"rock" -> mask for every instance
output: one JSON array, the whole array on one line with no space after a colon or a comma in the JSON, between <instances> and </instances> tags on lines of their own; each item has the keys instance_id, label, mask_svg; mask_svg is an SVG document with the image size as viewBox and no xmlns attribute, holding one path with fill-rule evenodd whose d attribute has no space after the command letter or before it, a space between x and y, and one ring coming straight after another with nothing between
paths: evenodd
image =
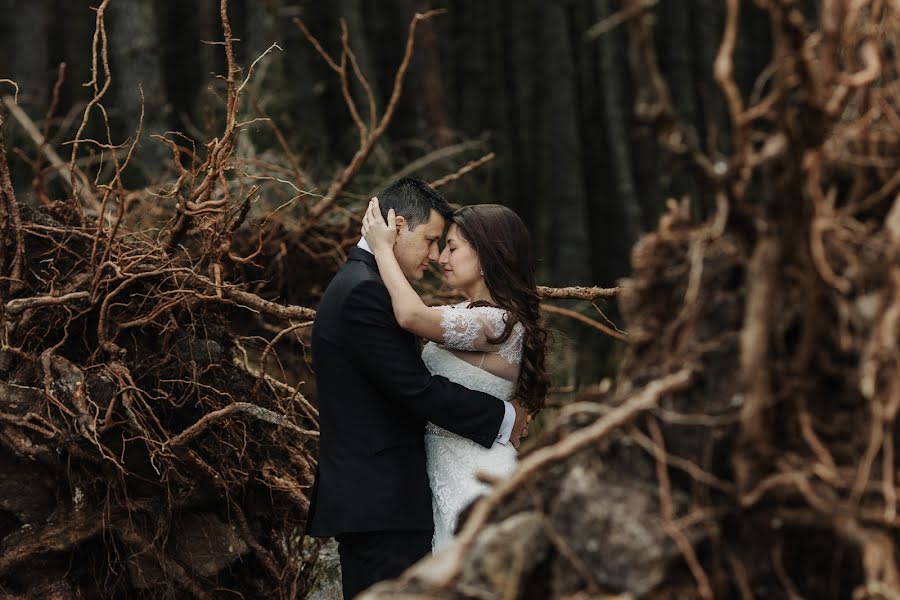
<instances>
[{"instance_id":1,"label":"rock","mask_svg":"<svg viewBox=\"0 0 900 600\"><path fill-rule=\"evenodd\" d=\"M626 472L608 468L599 473L576 464L561 482L559 495L550 508L550 523L559 536L592 575L599 586L640 596L650 591L662 582L669 564L681 556L677 547L663 529L657 490L648 482ZM583 579L565 556L559 555L555 561L553 573L554 598L578 592L583 586ZM677 507L687 503L677 492L672 501ZM698 537L698 532L685 532L689 539Z\"/></svg>"},{"instance_id":2,"label":"rock","mask_svg":"<svg viewBox=\"0 0 900 600\"><path fill-rule=\"evenodd\" d=\"M66 581L55 581L57 582L48 583L31 588L25 597L29 600L74 600L84 597L74 590L71 584Z\"/></svg>"},{"instance_id":3,"label":"rock","mask_svg":"<svg viewBox=\"0 0 900 600\"><path fill-rule=\"evenodd\" d=\"M164 588L167 583L167 577L157 561L151 556L144 552L137 552L130 556L126 564L130 581L133 586L138 589L146 589L150 590Z\"/></svg>"},{"instance_id":4,"label":"rock","mask_svg":"<svg viewBox=\"0 0 900 600\"><path fill-rule=\"evenodd\" d=\"M462 558L463 564L460 579L454 586L457 590L466 590L465 597L540 599L546 598L546 574L541 567L547 564L551 548L542 521L544 517L533 510L516 514L487 527L482 531L468 554ZM439 582L456 563L460 551L459 542L454 542L439 552L424 559L409 569L400 579L376 584L356 600L388 600L401 595L422 593L425 598L433 593Z\"/></svg>"},{"instance_id":5,"label":"rock","mask_svg":"<svg viewBox=\"0 0 900 600\"><path fill-rule=\"evenodd\" d=\"M224 351L222 345L217 340L198 337L185 332L173 345L173 352L181 362L193 362L201 366L207 366L221 363L224 359Z\"/></svg>"},{"instance_id":6,"label":"rock","mask_svg":"<svg viewBox=\"0 0 900 600\"><path fill-rule=\"evenodd\" d=\"M534 581L534 574L549 555L550 543L542 522L543 516L535 512L526 512L517 514L487 528L477 539L464 567L460 585L473 589L481 589L491 596L512 598L535 597L524 589L543 582Z\"/></svg>"},{"instance_id":7,"label":"rock","mask_svg":"<svg viewBox=\"0 0 900 600\"><path fill-rule=\"evenodd\" d=\"M57 506L53 491L35 468L5 455L0 454L0 510L12 513L23 524L34 524L46 520Z\"/></svg>"},{"instance_id":8,"label":"rock","mask_svg":"<svg viewBox=\"0 0 900 600\"><path fill-rule=\"evenodd\" d=\"M221 521L216 515L208 513L192 513L177 517L172 530L174 540L173 555L193 572L204 577L211 577L248 551L248 546L242 537L236 532L232 526Z\"/></svg>"},{"instance_id":9,"label":"rock","mask_svg":"<svg viewBox=\"0 0 900 600\"><path fill-rule=\"evenodd\" d=\"M319 547L315 565L310 574L308 591L304 598L308 600L343 600L340 563L336 541L330 539ZM313 539L306 537L304 541L304 547L317 543Z\"/></svg>"}]
</instances>

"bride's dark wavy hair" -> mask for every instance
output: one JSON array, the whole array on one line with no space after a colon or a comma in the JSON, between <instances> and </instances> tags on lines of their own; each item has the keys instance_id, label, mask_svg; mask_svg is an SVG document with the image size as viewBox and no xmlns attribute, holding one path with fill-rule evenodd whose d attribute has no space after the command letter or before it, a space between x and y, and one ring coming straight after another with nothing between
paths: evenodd
<instances>
[{"instance_id":1,"label":"bride's dark wavy hair","mask_svg":"<svg viewBox=\"0 0 900 600\"><path fill-rule=\"evenodd\" d=\"M478 258L486 285L497 306L509 312L505 329L497 338L487 340L492 344L501 344L509 338L516 323L521 322L524 328L523 354L515 397L526 410L533 413L543 408L550 381L546 368L546 355L547 333L542 323L540 309L540 297L537 290L531 239L528 229L517 214L505 206L494 204L482 204L461 207L454 214L452 220L459 228L460 234L473 246ZM471 302L470 307L491 305L484 301Z\"/></svg>"}]
</instances>

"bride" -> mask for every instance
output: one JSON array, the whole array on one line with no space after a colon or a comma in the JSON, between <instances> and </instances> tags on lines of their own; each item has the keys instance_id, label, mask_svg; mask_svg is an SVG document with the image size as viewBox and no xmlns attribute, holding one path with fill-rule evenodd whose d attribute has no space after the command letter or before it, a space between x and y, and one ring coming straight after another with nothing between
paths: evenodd
<instances>
[{"instance_id":1,"label":"bride","mask_svg":"<svg viewBox=\"0 0 900 600\"><path fill-rule=\"evenodd\" d=\"M549 381L545 368L546 332L541 324L529 233L520 218L508 208L494 204L466 206L455 212L439 262L449 285L464 294L469 300L456 305L429 307L423 303L402 272L392 249L398 233L393 208L388 212L386 224L376 198L371 201L363 221L362 232L377 261L380 274L391 297L395 317L401 327L427 340L421 357L432 373L508 401L515 397L531 415L542 408ZM432 492L434 526L433 551L441 548L451 540L461 511L488 488L475 477L479 471L495 477L506 477L516 466L516 450L510 445L495 444L489 449L429 423L425 435L427 469Z\"/></svg>"}]
</instances>

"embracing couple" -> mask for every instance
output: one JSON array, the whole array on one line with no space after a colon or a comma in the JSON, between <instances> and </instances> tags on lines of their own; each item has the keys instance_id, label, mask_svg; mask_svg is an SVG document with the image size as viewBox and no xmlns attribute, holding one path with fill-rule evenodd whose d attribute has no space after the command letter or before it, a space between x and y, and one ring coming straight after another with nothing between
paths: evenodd
<instances>
[{"instance_id":1,"label":"embracing couple","mask_svg":"<svg viewBox=\"0 0 900 600\"><path fill-rule=\"evenodd\" d=\"M369 204L362 226L363 237L326 290L317 309L312 338L312 354L317 382L320 416L320 454L307 525L309 535L336 538L341 562L344 597L349 599L376 582L396 577L415 562L451 541L461 511L488 487L476 480L478 471L502 478L515 468L518 444L530 416L542 407L549 382L544 364L546 334L541 325L529 233L517 214L500 205L470 205L453 212L441 194L420 180L405 178L389 186ZM453 306L427 307L409 283L422 277L430 261L439 261L449 285L469 299ZM438 247L449 221L443 251ZM420 351L418 337L428 341Z\"/></svg>"}]
</instances>

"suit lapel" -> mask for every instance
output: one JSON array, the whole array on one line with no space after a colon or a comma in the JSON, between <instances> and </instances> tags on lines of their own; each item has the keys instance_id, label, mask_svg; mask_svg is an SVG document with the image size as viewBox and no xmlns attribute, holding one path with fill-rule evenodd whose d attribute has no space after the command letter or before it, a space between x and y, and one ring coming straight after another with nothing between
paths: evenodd
<instances>
[{"instance_id":1,"label":"suit lapel","mask_svg":"<svg viewBox=\"0 0 900 600\"><path fill-rule=\"evenodd\" d=\"M378 273L378 269L377 262L373 254L357 246L352 248L348 252L348 261L353 260L363 262L372 268ZM422 349L419 339L412 333L404 331L407 335L410 343L417 354L420 354Z\"/></svg>"}]
</instances>

